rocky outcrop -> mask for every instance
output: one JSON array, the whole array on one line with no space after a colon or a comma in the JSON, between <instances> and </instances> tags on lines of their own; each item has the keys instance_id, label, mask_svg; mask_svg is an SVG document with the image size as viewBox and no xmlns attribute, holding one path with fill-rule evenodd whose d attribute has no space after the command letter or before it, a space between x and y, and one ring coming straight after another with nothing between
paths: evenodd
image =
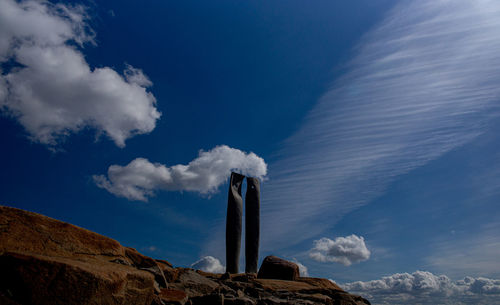
<instances>
[{"instance_id":1,"label":"rocky outcrop","mask_svg":"<svg viewBox=\"0 0 500 305\"><path fill-rule=\"evenodd\" d=\"M0 207L0 304L7 303L7 300L13 304L151 304L155 295L166 282L161 269L156 261L139 253L134 249L121 246L117 241L84 229L34 213L7 207Z\"/></svg>"},{"instance_id":2,"label":"rocky outcrop","mask_svg":"<svg viewBox=\"0 0 500 305\"><path fill-rule=\"evenodd\" d=\"M183 305L212 304L247 304L251 305L284 304L370 304L360 297L349 294L328 280L312 278L295 278L295 281L257 278L254 274L213 274L186 268L175 268L167 261L153 259L143 255L131 248L124 247L114 240L90 231L34 213L13 208L0 206L0 304L12 305L29 304L63 304L67 305L102 304L133 304L156 305L179 304Z\"/></svg>"}]
</instances>

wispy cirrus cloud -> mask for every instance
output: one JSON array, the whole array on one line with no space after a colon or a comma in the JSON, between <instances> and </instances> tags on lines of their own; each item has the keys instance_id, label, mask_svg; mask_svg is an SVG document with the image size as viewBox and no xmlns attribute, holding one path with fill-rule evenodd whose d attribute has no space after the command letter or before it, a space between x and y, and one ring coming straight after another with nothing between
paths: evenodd
<instances>
[{"instance_id":1,"label":"wispy cirrus cloud","mask_svg":"<svg viewBox=\"0 0 500 305\"><path fill-rule=\"evenodd\" d=\"M269 180L263 189L262 219L264 248L284 247L317 236L348 212L369 202L384 191L394 179L470 141L485 131L490 121L499 116L498 104L500 94L500 2L486 0L472 1L403 1L390 11L384 20L362 38L345 74L337 80L307 116L301 128L285 142L278 161L270 163Z\"/></svg>"},{"instance_id":2,"label":"wispy cirrus cloud","mask_svg":"<svg viewBox=\"0 0 500 305\"><path fill-rule=\"evenodd\" d=\"M475 227L470 227L455 233L450 237L440 237L430 242L433 250L425 259L428 267L455 277L465 274L479 275L485 277L500 278L500 266L498 262L500 250L500 237L498 233L500 230L500 221L485 223L477 223Z\"/></svg>"}]
</instances>

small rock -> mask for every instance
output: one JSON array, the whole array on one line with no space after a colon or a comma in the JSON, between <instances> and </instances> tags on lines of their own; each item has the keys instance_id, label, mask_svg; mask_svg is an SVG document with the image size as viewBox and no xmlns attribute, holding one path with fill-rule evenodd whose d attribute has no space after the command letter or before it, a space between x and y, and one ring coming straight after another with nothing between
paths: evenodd
<instances>
[{"instance_id":1,"label":"small rock","mask_svg":"<svg viewBox=\"0 0 500 305\"><path fill-rule=\"evenodd\" d=\"M299 269L298 265L292 262L279 258L275 256L267 256L262 263L257 277L260 279L279 279L283 280L296 281L300 276Z\"/></svg>"},{"instance_id":2,"label":"small rock","mask_svg":"<svg viewBox=\"0 0 500 305\"><path fill-rule=\"evenodd\" d=\"M184 291L180 290L164 288L165 289L161 289L161 291L159 295L160 299L166 304L171 305L169 304L176 305L183 305L187 302L188 298L187 294Z\"/></svg>"}]
</instances>

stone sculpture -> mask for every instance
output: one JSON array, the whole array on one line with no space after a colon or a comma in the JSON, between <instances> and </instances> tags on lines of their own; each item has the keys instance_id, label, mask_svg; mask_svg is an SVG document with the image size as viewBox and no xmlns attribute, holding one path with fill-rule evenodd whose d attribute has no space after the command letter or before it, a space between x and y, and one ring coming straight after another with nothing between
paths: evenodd
<instances>
[{"instance_id":1,"label":"stone sculpture","mask_svg":"<svg viewBox=\"0 0 500 305\"><path fill-rule=\"evenodd\" d=\"M243 180L246 176L233 172L231 175L228 196L228 203L226 227L226 272L235 273L239 273L239 261L241 242L243 203L241 190ZM260 183L257 178L247 177L247 189L245 197L246 204L245 211L245 256L246 262L245 273L257 273L258 263L258 255L260 231Z\"/></svg>"}]
</instances>

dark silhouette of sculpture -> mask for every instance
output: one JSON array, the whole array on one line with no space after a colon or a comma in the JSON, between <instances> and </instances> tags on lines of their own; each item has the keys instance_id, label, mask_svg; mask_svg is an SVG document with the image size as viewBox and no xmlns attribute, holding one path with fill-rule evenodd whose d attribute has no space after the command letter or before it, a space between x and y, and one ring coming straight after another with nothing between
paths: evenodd
<instances>
[{"instance_id":1,"label":"dark silhouette of sculpture","mask_svg":"<svg viewBox=\"0 0 500 305\"><path fill-rule=\"evenodd\" d=\"M243 207L243 201L241 193L242 183L245 176L233 172L231 175L228 197L228 203L226 229L226 271L230 273L239 273L239 261L241 242L242 221ZM256 273L258 265L258 255L260 231L260 183L257 178L247 177L247 189L245 199L246 203L245 212L245 254L246 262L245 273Z\"/></svg>"},{"instance_id":2,"label":"dark silhouette of sculpture","mask_svg":"<svg viewBox=\"0 0 500 305\"><path fill-rule=\"evenodd\" d=\"M241 188L244 176L233 172L231 175L228 196L228 201L226 225L226 271L230 273L238 273L239 265L239 260L241 241L242 219L242 215L243 211L242 206L243 204L241 194Z\"/></svg>"}]
</instances>

